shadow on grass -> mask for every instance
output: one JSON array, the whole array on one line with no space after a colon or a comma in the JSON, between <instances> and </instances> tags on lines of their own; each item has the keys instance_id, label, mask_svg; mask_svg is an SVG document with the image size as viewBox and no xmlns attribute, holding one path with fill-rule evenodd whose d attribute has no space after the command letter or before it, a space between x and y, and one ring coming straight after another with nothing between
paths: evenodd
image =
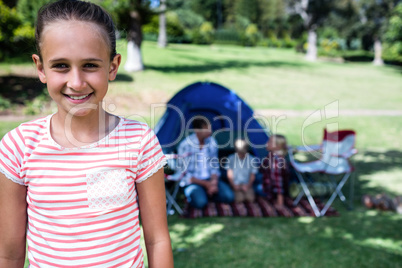
<instances>
[{"instance_id":1,"label":"shadow on grass","mask_svg":"<svg viewBox=\"0 0 402 268\"><path fill-rule=\"evenodd\" d=\"M367 194L373 195L383 193L392 196L401 195L402 179L402 150L383 150L385 151L367 149L365 150L359 149L358 153L350 159L351 163L355 170L352 174L354 181L354 200L360 203L360 199L362 195ZM349 179L342 190L345 194L349 194L351 179ZM314 179L325 179L326 177L317 173L313 175ZM307 160L302 161L300 162L317 160L312 156L306 153ZM379 178L382 179L380 183L372 183L373 181L378 182ZM401 176L400 179L396 176ZM398 183L395 186L394 183Z\"/></svg>"},{"instance_id":2,"label":"shadow on grass","mask_svg":"<svg viewBox=\"0 0 402 268\"><path fill-rule=\"evenodd\" d=\"M397 185L393 185L394 182L399 182L401 178L397 178L394 176L402 176L402 151L398 150L379 151L367 150L359 152L352 160L352 162L355 167L355 173L357 181L355 189L357 197L359 197L364 194L375 194L384 193L393 196L402 194L398 191L402 184L400 181ZM386 187L372 186L370 176L380 176L384 178L380 184ZM364 177L366 179L359 179Z\"/></svg>"},{"instance_id":3,"label":"shadow on grass","mask_svg":"<svg viewBox=\"0 0 402 268\"><path fill-rule=\"evenodd\" d=\"M13 104L24 104L28 100L32 100L43 93L43 91L46 87L46 85L40 82L38 78L25 77L21 76L0 76L0 96L4 98L9 100Z\"/></svg>"},{"instance_id":4,"label":"shadow on grass","mask_svg":"<svg viewBox=\"0 0 402 268\"><path fill-rule=\"evenodd\" d=\"M305 66L305 64L296 62L276 61L254 61L234 60L222 60L218 62L215 60L210 60L197 57L189 56L184 57L194 61L194 64L181 65L169 66L168 65L164 66L146 65L146 68L162 72L169 73L204 73L214 71L218 71L226 69L242 69L252 67L282 67L284 66L298 68Z\"/></svg>"},{"instance_id":5,"label":"shadow on grass","mask_svg":"<svg viewBox=\"0 0 402 268\"><path fill-rule=\"evenodd\" d=\"M288 267L366 267L367 263L372 267L399 267L402 262L402 235L400 228L402 221L401 215L388 211L368 210L359 203L354 210L348 210L337 199L333 205L340 211L340 216L316 218L312 217L297 218L254 218L224 217L189 219L184 219L174 215L169 217L169 227L171 234L176 267ZM377 176L379 172L391 176L393 171L402 169L402 150L379 151L371 150L360 150L358 154L351 160L356 168L355 179L356 196L367 193L376 193L385 192L393 196L392 187L373 186L370 182L372 176ZM346 196L349 187L345 186L344 191ZM358 178L365 177L364 181ZM208 230L210 225L213 230Z\"/></svg>"},{"instance_id":6,"label":"shadow on grass","mask_svg":"<svg viewBox=\"0 0 402 268\"><path fill-rule=\"evenodd\" d=\"M340 217L306 218L220 218L184 219L174 216L169 218L169 224L172 240L175 263L175 267L304 267L365 267L368 262L374 267L397 267L402 257L402 250L400 246L401 234L398 230L402 223L402 219L389 212L383 212L361 210L357 211L343 211ZM208 225L215 226L225 226L216 233L212 230L208 231ZM203 238L199 233L208 233L213 235Z\"/></svg>"},{"instance_id":7,"label":"shadow on grass","mask_svg":"<svg viewBox=\"0 0 402 268\"><path fill-rule=\"evenodd\" d=\"M131 76L126 74L122 74L118 73L114 81L119 82L130 82L134 81L134 78Z\"/></svg>"}]
</instances>

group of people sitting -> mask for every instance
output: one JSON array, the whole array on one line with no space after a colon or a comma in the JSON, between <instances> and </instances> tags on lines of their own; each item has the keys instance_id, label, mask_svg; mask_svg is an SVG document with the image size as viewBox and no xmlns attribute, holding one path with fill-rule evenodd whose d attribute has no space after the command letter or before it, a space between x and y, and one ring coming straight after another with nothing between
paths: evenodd
<instances>
[{"instance_id":1,"label":"group of people sitting","mask_svg":"<svg viewBox=\"0 0 402 268\"><path fill-rule=\"evenodd\" d=\"M230 155L224 159L218 159L218 146L216 141L212 135L211 123L205 117L196 117L193 122L194 133L188 136L179 144L178 149L179 160L183 175L180 185L184 187L184 194L190 206L201 209L205 207L210 200L217 202L227 203L238 202L253 202L258 194L259 195L272 199L277 206L284 206L284 197L287 192L289 173L289 168L285 158L287 145L285 137L281 135L272 135L269 140L266 146L268 154L262 161L249 154L249 146L245 139L237 139L234 143L235 153ZM221 167L225 168L227 180L221 180ZM262 174L262 182L258 184L255 182L257 174Z\"/></svg>"},{"instance_id":2,"label":"group of people sitting","mask_svg":"<svg viewBox=\"0 0 402 268\"><path fill-rule=\"evenodd\" d=\"M218 159L218 144L213 136L210 122L205 117L197 116L192 123L194 133L186 137L178 146L179 165L182 173L181 185L184 189L184 194L189 205L195 208L202 209L211 201L224 203L241 202L252 202L259 196L270 199L277 207L284 206L285 197L289 195L290 165L287 160L287 145L286 138L282 135L277 134L271 135L266 145L267 155L261 160L255 157L249 153L249 145L245 139L237 139L234 143L235 153L223 158ZM382 210L392 210L402 214L402 196L392 199L382 194L374 196L364 195L362 199L363 205L368 208L374 208ZM221 174L222 166L226 174Z\"/></svg>"}]
</instances>

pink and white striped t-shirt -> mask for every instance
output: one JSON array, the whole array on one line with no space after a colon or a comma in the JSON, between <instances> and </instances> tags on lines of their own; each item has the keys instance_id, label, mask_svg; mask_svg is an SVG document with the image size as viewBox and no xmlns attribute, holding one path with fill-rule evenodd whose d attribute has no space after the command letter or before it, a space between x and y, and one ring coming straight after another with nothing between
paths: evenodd
<instances>
[{"instance_id":1,"label":"pink and white striped t-shirt","mask_svg":"<svg viewBox=\"0 0 402 268\"><path fill-rule=\"evenodd\" d=\"M28 246L28 258L32 267L143 267L143 254L140 244L139 210L135 183L142 182L163 166L166 161L154 132L144 123L121 118L117 127L107 136L98 142L78 148L63 148L52 139L49 130L50 116L23 124L5 135L0 144L0 170L8 178L17 183L27 186L28 222L27 238Z\"/></svg>"}]
</instances>

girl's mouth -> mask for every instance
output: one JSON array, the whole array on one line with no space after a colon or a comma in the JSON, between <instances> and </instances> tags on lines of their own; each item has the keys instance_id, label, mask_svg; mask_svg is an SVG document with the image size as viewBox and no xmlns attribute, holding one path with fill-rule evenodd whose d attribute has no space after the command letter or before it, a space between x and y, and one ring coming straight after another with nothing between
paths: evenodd
<instances>
[{"instance_id":1,"label":"girl's mouth","mask_svg":"<svg viewBox=\"0 0 402 268\"><path fill-rule=\"evenodd\" d=\"M71 101L76 102L80 102L85 101L91 97L92 93L89 94L85 95L69 95L65 94L65 96L69 98Z\"/></svg>"},{"instance_id":2,"label":"girl's mouth","mask_svg":"<svg viewBox=\"0 0 402 268\"><path fill-rule=\"evenodd\" d=\"M71 99L78 100L84 99L85 98L89 96L89 93L88 95L76 96L72 96L68 95Z\"/></svg>"}]
</instances>

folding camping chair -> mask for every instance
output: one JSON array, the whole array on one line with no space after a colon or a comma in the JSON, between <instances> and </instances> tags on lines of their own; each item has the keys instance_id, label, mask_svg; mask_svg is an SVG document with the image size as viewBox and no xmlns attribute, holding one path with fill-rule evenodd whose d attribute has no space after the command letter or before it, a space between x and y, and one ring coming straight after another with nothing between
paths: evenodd
<instances>
[{"instance_id":1,"label":"folding camping chair","mask_svg":"<svg viewBox=\"0 0 402 268\"><path fill-rule=\"evenodd\" d=\"M297 151L311 151L311 149L320 156L318 160L307 162L299 162L294 159L292 147L289 151L289 158L292 166L294 167L296 175L300 183L302 190L294 201L294 205L297 205L303 196L306 196L316 216L324 216L327 211L337 196L339 197L342 202L346 203L346 198L342 192L342 188L349 178L354 169L349 160L351 156L357 153L355 146L355 139L356 133L352 130L344 130L329 132L325 128L323 141L317 152L314 147L297 147ZM306 182L305 177L308 178L310 173L320 173L326 175L327 181L332 186L333 192L322 210L320 211L312 196L309 186L310 184ZM335 178L336 174L342 176L342 178L338 183ZM351 183L351 188L349 198L352 199L353 191L353 186Z\"/></svg>"},{"instance_id":2,"label":"folding camping chair","mask_svg":"<svg viewBox=\"0 0 402 268\"><path fill-rule=\"evenodd\" d=\"M174 209L181 215L183 214L183 210L181 209L176 200L178 194L180 189L180 182L183 177L184 173L176 171L176 164L178 155L174 154L166 154L167 161L169 172L165 172L165 184L166 188L165 191L166 195L167 215L171 215L175 214ZM166 184L172 184L169 188Z\"/></svg>"}]
</instances>

